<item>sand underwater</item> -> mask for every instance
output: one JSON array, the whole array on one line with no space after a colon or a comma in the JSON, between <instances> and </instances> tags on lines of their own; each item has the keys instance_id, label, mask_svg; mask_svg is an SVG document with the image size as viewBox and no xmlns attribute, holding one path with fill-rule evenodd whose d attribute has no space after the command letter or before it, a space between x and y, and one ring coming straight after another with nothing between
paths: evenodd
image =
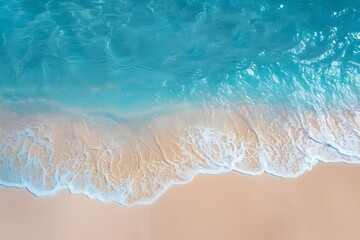
<instances>
[{"instance_id":1,"label":"sand underwater","mask_svg":"<svg viewBox=\"0 0 360 240\"><path fill-rule=\"evenodd\" d=\"M0 0L0 182L4 187L25 188L37 196L50 196L63 189L105 202L116 202L126 206L151 204L172 185L190 182L198 174L218 174L228 172L250 175L269 174L282 177L282 181L290 181L310 170L318 163L342 162L352 164L360 164L360 109L359 105L360 69L360 1L254 1L125 1L115 0L93 1L6 1Z\"/></svg>"}]
</instances>

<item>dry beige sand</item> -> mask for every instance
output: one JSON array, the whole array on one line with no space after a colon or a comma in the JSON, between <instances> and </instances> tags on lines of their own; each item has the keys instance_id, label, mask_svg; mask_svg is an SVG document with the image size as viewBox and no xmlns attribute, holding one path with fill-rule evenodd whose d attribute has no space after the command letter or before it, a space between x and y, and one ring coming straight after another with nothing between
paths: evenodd
<instances>
[{"instance_id":1,"label":"dry beige sand","mask_svg":"<svg viewBox=\"0 0 360 240\"><path fill-rule=\"evenodd\" d=\"M80 195L72 195L64 191L53 197L37 198L25 190L0 188L0 239L8 240L43 240L63 240L70 239L105 240L109 239L126 240L148 239L161 240L180 240L245 239L249 240L264 239L269 240L310 239L340 239L355 240L360 239L360 165L332 164L319 164L311 171L296 179L285 179L272 176L249 176L240 174L204 175L198 176L189 184L172 187L152 205L135 207L124 207L114 203L108 204L89 199Z\"/></svg>"}]
</instances>

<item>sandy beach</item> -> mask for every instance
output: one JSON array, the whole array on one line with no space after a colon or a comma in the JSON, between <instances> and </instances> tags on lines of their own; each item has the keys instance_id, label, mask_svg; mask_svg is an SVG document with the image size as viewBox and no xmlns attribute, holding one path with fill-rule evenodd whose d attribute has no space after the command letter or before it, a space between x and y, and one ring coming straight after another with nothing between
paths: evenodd
<instances>
[{"instance_id":1,"label":"sandy beach","mask_svg":"<svg viewBox=\"0 0 360 240\"><path fill-rule=\"evenodd\" d=\"M255 1L193 1L117 1L113 0L89 1L56 1L2 0L0 11L0 240L343 240L360 240L360 65L360 0L338 1Z\"/></svg>"},{"instance_id":2,"label":"sandy beach","mask_svg":"<svg viewBox=\"0 0 360 240\"><path fill-rule=\"evenodd\" d=\"M89 199L81 195L72 195L64 191L52 197L36 197L24 189L0 188L0 222L1 238L14 240L27 239L50 239L54 240L75 239L85 239L89 240L106 239L144 240L153 239L159 240L178 239L198 240L227 239L285 239L349 239L358 239L360 229L357 225L360 214L360 165L338 164L319 164L311 171L298 178L286 179L268 175L254 176L232 173L217 175L198 175L191 183L172 187L153 204L144 206L125 207L115 203L104 203Z\"/></svg>"}]
</instances>

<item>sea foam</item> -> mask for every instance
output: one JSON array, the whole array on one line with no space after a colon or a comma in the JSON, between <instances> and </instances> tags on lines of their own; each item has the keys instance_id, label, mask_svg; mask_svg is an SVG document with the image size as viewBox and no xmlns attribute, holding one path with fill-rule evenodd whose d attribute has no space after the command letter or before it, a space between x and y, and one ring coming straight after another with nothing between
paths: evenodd
<instances>
[{"instance_id":1,"label":"sea foam","mask_svg":"<svg viewBox=\"0 0 360 240\"><path fill-rule=\"evenodd\" d=\"M318 112L310 111L296 112L262 107L234 107L226 109L192 109L188 108L170 115L166 114L137 125L124 125L104 117L81 117L73 118L43 117L30 120L24 128L18 127L18 131L11 128L1 130L0 159L0 181L3 186L26 188L37 196L49 196L61 189L67 189L74 193L81 193L104 202L115 201L124 205L132 205L150 203L158 197L171 185L189 182L198 173L214 174L233 171L253 175L267 173L286 178L299 176L314 166L318 161L356 163L360 163L360 116L359 111L347 112L336 111L330 112ZM12 115L17 118L22 116ZM246 124L251 121L251 125Z\"/></svg>"}]
</instances>

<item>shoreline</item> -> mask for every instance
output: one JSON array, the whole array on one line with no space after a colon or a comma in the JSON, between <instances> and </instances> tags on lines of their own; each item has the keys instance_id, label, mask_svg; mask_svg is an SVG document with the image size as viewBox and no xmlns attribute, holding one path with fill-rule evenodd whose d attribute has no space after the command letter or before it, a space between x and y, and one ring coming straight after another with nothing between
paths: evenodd
<instances>
[{"instance_id":1,"label":"shoreline","mask_svg":"<svg viewBox=\"0 0 360 240\"><path fill-rule=\"evenodd\" d=\"M2 185L25 188L37 195L50 195L61 189L68 189L74 193L81 193L105 202L114 201L124 205L141 205L153 202L171 186L188 183L196 175L200 173L213 174L234 171L251 175L270 174L287 178L297 177L309 170L319 162L341 162L360 163L359 146L360 139L356 132L360 125L356 117L357 112L342 112L310 114L302 113L302 116L280 109L249 108L244 106L230 109L208 109L201 111L193 109L160 116L142 124L127 125L118 123L106 118L88 116L75 120L66 116L53 117L35 116L31 119L7 115L9 119L0 119L0 126L5 127L0 133L0 181Z\"/></svg>"}]
</instances>

